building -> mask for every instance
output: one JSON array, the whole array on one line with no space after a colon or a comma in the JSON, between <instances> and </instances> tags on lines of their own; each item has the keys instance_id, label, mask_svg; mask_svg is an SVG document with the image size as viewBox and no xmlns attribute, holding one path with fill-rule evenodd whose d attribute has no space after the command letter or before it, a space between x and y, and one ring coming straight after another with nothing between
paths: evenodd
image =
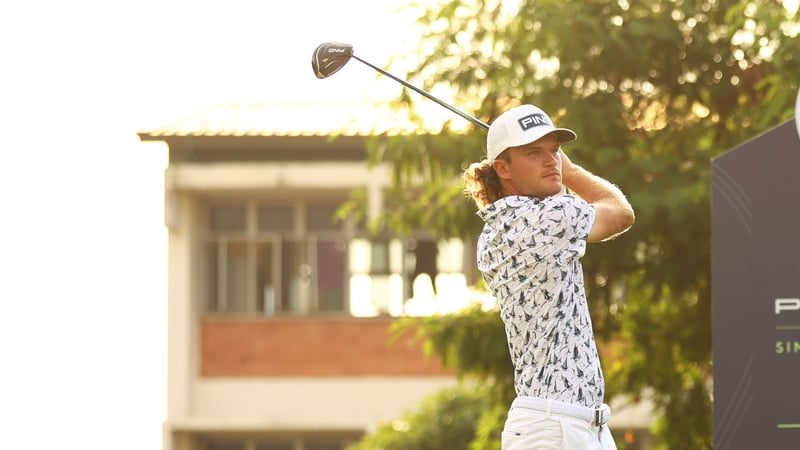
<instances>
[{"instance_id":1,"label":"building","mask_svg":"<svg viewBox=\"0 0 800 450\"><path fill-rule=\"evenodd\" d=\"M169 147L169 164L165 174L165 223L168 229L168 409L164 432L165 450L340 450L385 420L394 418L425 396L453 383L454 375L444 370L436 359L426 357L418 344L404 339L390 346L388 328L396 316L417 312L423 314L432 307L432 281L437 279L462 298L465 287L462 246L457 242L436 242L424 232L412 239L369 235L361 224L333 218L337 210L355 188L365 190L372 215L380 208L382 190L390 181L388 167L367 168L365 142L370 131L351 119L364 115L363 105L230 105L213 108L155 130L139 133L141 141L164 141ZM394 124L389 118L371 115L369 123Z\"/></svg>"},{"instance_id":2,"label":"building","mask_svg":"<svg viewBox=\"0 0 800 450\"><path fill-rule=\"evenodd\" d=\"M155 130L138 133L142 141L163 141L169 148L169 163L165 175L165 223L168 229L168 403L164 434L165 450L341 450L384 421L392 420L430 394L455 383L455 376L442 368L437 359L425 357L418 343L402 339L390 346L388 329L396 317L457 309L471 296L464 273L472 273L474 245L454 240L441 242L422 229L410 239L384 235L372 236L358 219L335 217L340 205L357 189L367 198L368 217L376 215L382 206L383 193L391 178L389 166L367 167L365 143L370 133L404 131L391 111L364 105L275 105L217 106ZM628 420L623 416L617 423L641 429L641 410L634 410Z\"/></svg>"}]
</instances>

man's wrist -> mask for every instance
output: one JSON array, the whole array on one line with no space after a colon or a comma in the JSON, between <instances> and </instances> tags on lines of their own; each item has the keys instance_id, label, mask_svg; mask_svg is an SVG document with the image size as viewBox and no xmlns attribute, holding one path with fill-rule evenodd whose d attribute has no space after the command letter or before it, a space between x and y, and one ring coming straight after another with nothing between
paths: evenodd
<instances>
[{"instance_id":1,"label":"man's wrist","mask_svg":"<svg viewBox=\"0 0 800 450\"><path fill-rule=\"evenodd\" d=\"M568 166L569 167L562 168L562 183L571 189L571 184L573 183L580 177L583 170L581 167L573 163Z\"/></svg>"}]
</instances>

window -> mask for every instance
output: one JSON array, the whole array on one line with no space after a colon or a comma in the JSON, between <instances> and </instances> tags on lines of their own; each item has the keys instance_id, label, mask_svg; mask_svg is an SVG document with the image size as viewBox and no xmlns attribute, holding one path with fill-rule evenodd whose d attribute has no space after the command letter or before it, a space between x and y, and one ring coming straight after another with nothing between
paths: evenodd
<instances>
[{"instance_id":1,"label":"window","mask_svg":"<svg viewBox=\"0 0 800 450\"><path fill-rule=\"evenodd\" d=\"M296 200L283 202L211 205L207 208L207 235L205 247L205 287L207 311L230 314L299 315L318 313L341 313L359 316L391 315L396 316L408 314L408 298L430 303L443 281L449 276L463 279L461 261L463 247L430 239L375 238L357 229L350 223L334 219L339 203L308 202Z\"/></svg>"},{"instance_id":2,"label":"window","mask_svg":"<svg viewBox=\"0 0 800 450\"><path fill-rule=\"evenodd\" d=\"M226 442L213 442L206 445L206 450L245 450L246 448L244 442L236 442L232 443Z\"/></svg>"},{"instance_id":3,"label":"window","mask_svg":"<svg viewBox=\"0 0 800 450\"><path fill-rule=\"evenodd\" d=\"M253 203L243 206L211 206L208 210L207 270L206 277L207 310L214 312L280 314L304 314L315 311L346 311L346 260L343 224L335 221L336 204L309 204L293 203L258 205Z\"/></svg>"},{"instance_id":4,"label":"window","mask_svg":"<svg viewBox=\"0 0 800 450\"><path fill-rule=\"evenodd\" d=\"M324 442L316 443L310 442L305 445L305 450L344 450L343 444L338 443L334 443Z\"/></svg>"},{"instance_id":5,"label":"window","mask_svg":"<svg viewBox=\"0 0 800 450\"><path fill-rule=\"evenodd\" d=\"M344 445L339 442L327 442L299 441L296 445L292 443L274 443L260 442L256 443L255 448L257 450L335 450L344 450Z\"/></svg>"},{"instance_id":6,"label":"window","mask_svg":"<svg viewBox=\"0 0 800 450\"><path fill-rule=\"evenodd\" d=\"M258 443L256 446L256 450L295 450L294 444L290 442L286 442L284 443Z\"/></svg>"},{"instance_id":7,"label":"window","mask_svg":"<svg viewBox=\"0 0 800 450\"><path fill-rule=\"evenodd\" d=\"M350 277L350 306L351 314L358 316L392 315L397 316L403 314L403 303L406 296L405 287L403 281L403 243L400 239L386 240L369 240L365 238L351 240L349 249L348 262Z\"/></svg>"},{"instance_id":8,"label":"window","mask_svg":"<svg viewBox=\"0 0 800 450\"><path fill-rule=\"evenodd\" d=\"M305 437L297 436L291 439L252 437L247 436L219 438L212 435L199 436L197 448L201 450L343 450L349 445L357 441L362 433L345 433L345 436L338 438Z\"/></svg>"}]
</instances>

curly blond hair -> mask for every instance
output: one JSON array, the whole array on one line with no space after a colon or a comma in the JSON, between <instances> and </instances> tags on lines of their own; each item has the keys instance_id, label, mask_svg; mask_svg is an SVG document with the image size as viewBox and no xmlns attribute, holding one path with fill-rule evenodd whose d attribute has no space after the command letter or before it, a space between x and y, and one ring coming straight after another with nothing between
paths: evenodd
<instances>
[{"instance_id":1,"label":"curly blond hair","mask_svg":"<svg viewBox=\"0 0 800 450\"><path fill-rule=\"evenodd\" d=\"M476 203L479 210L503 197L502 187L498 176L492 164L486 159L473 163L463 172L461 178L463 186L463 192ZM500 155L498 159L506 159L506 155Z\"/></svg>"}]
</instances>

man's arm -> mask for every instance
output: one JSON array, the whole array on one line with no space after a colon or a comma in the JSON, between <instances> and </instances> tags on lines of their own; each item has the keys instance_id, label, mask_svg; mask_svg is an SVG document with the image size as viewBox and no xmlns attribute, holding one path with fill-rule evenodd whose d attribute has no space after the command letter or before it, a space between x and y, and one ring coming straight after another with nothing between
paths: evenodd
<instances>
[{"instance_id":1,"label":"man's arm","mask_svg":"<svg viewBox=\"0 0 800 450\"><path fill-rule=\"evenodd\" d=\"M572 163L562 150L561 154L562 162L562 183L587 202L593 205L597 215L588 236L588 242L597 242L611 239L625 232L634 224L635 218L633 209L620 189L606 180L591 173L579 166Z\"/></svg>"}]
</instances>

